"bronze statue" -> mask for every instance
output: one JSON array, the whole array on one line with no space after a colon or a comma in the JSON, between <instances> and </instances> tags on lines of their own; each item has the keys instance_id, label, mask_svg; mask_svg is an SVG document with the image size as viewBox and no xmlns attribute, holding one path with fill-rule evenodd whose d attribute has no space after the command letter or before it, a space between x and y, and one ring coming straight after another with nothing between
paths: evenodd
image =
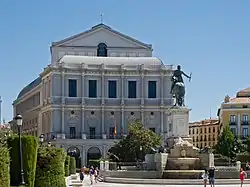
<instances>
[{"instance_id":1,"label":"bronze statue","mask_svg":"<svg viewBox=\"0 0 250 187\"><path fill-rule=\"evenodd\" d=\"M182 71L180 65L178 65L177 68L177 70L175 70L172 77L172 81L171 92L170 92L176 99L175 107L176 105L180 106L184 106L185 87L184 82L182 76L183 75L188 78L189 78L189 82L191 79L191 73L190 76L189 76Z\"/></svg>"}]
</instances>

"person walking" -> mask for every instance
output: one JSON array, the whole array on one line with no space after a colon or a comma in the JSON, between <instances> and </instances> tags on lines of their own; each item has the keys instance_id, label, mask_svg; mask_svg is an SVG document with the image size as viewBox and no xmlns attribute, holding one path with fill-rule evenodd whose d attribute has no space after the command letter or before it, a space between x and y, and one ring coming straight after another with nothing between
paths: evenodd
<instances>
[{"instance_id":1,"label":"person walking","mask_svg":"<svg viewBox=\"0 0 250 187\"><path fill-rule=\"evenodd\" d=\"M94 168L95 167L91 166L89 171L90 179L90 185L93 185L94 178L95 172Z\"/></svg>"},{"instance_id":2,"label":"person walking","mask_svg":"<svg viewBox=\"0 0 250 187\"><path fill-rule=\"evenodd\" d=\"M246 172L242 169L244 168L241 168L240 171L240 178L241 184L240 182L240 187L243 187L244 180L247 176Z\"/></svg>"},{"instance_id":3,"label":"person walking","mask_svg":"<svg viewBox=\"0 0 250 187\"><path fill-rule=\"evenodd\" d=\"M206 187L208 179L208 173L206 168L204 172L202 175L203 180L204 184L204 187Z\"/></svg>"},{"instance_id":4,"label":"person walking","mask_svg":"<svg viewBox=\"0 0 250 187\"><path fill-rule=\"evenodd\" d=\"M215 187L214 182L215 168L216 167L211 167L208 171L209 183L211 187Z\"/></svg>"}]
</instances>

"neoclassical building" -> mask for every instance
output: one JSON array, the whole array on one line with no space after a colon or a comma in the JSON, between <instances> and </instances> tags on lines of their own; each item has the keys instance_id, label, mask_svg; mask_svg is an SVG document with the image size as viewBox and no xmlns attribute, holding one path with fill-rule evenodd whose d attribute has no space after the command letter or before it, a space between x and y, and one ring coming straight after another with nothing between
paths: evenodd
<instances>
[{"instance_id":1,"label":"neoclassical building","mask_svg":"<svg viewBox=\"0 0 250 187\"><path fill-rule=\"evenodd\" d=\"M50 141L58 147L63 147L67 150L76 148L79 153L82 164L86 164L87 160L93 157L105 156L110 147L114 144L115 139L119 139L122 135L126 135L128 124L137 119L141 120L145 127L150 129L155 132L166 136L169 130L167 125L168 121L168 116L167 111L172 103L172 97L170 93L172 69L172 65L166 65L158 58L152 56L152 45L143 43L119 32L104 24L99 24L84 32L57 42L53 42L50 48L51 54L51 63L40 73L39 77L22 89L17 98L13 103L14 115L19 114L24 116L23 129L24 133L36 136L44 134L46 140Z\"/></svg>"}]
</instances>

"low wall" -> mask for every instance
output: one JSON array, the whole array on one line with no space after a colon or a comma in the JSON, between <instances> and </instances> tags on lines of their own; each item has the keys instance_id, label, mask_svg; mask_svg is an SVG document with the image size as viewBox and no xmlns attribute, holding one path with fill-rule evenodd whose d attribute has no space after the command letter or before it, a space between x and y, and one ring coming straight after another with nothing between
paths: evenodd
<instances>
[{"instance_id":1,"label":"low wall","mask_svg":"<svg viewBox=\"0 0 250 187\"><path fill-rule=\"evenodd\" d=\"M103 173L104 179L105 177L122 178L128 178L145 179L152 179L161 178L161 172L153 171L144 171L140 170L136 171L125 171L119 170L121 171L106 171Z\"/></svg>"},{"instance_id":2,"label":"low wall","mask_svg":"<svg viewBox=\"0 0 250 187\"><path fill-rule=\"evenodd\" d=\"M218 179L235 179L239 178L239 176L240 172L238 171L223 171L219 170L221 171L215 171L215 178ZM250 171L246 171L248 177L249 175L250 177Z\"/></svg>"}]
</instances>

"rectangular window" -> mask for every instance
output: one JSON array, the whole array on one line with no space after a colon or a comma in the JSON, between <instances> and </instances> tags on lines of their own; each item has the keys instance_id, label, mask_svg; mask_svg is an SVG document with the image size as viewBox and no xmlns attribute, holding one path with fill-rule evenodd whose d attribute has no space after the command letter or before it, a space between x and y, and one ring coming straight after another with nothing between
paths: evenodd
<instances>
[{"instance_id":1,"label":"rectangular window","mask_svg":"<svg viewBox=\"0 0 250 187\"><path fill-rule=\"evenodd\" d=\"M95 139L96 135L96 129L94 127L90 127L89 129L90 137L88 138L92 139Z\"/></svg>"},{"instance_id":2,"label":"rectangular window","mask_svg":"<svg viewBox=\"0 0 250 187\"><path fill-rule=\"evenodd\" d=\"M231 128L231 132L232 132L235 137L236 135L236 128Z\"/></svg>"},{"instance_id":3,"label":"rectangular window","mask_svg":"<svg viewBox=\"0 0 250 187\"><path fill-rule=\"evenodd\" d=\"M70 139L75 139L76 135L76 131L75 127L70 127Z\"/></svg>"},{"instance_id":4,"label":"rectangular window","mask_svg":"<svg viewBox=\"0 0 250 187\"><path fill-rule=\"evenodd\" d=\"M117 82L113 80L111 81L112 80L108 81L108 85L109 89L108 87L109 93L108 92L109 98L117 98Z\"/></svg>"},{"instance_id":5,"label":"rectangular window","mask_svg":"<svg viewBox=\"0 0 250 187\"><path fill-rule=\"evenodd\" d=\"M137 82L135 81L128 81L128 98L136 98L137 92Z\"/></svg>"},{"instance_id":6,"label":"rectangular window","mask_svg":"<svg viewBox=\"0 0 250 187\"><path fill-rule=\"evenodd\" d=\"M248 128L243 128L242 131L242 135L244 138L248 137Z\"/></svg>"},{"instance_id":7,"label":"rectangular window","mask_svg":"<svg viewBox=\"0 0 250 187\"><path fill-rule=\"evenodd\" d=\"M110 127L109 130L109 137L110 139L114 139L115 133L115 128L114 127Z\"/></svg>"},{"instance_id":8,"label":"rectangular window","mask_svg":"<svg viewBox=\"0 0 250 187\"><path fill-rule=\"evenodd\" d=\"M68 87L69 91L68 89L69 97L77 97L77 80L73 79L69 79L68 82Z\"/></svg>"},{"instance_id":9,"label":"rectangular window","mask_svg":"<svg viewBox=\"0 0 250 187\"><path fill-rule=\"evenodd\" d=\"M248 115L243 115L242 118L243 123L244 122L248 122Z\"/></svg>"},{"instance_id":10,"label":"rectangular window","mask_svg":"<svg viewBox=\"0 0 250 187\"><path fill-rule=\"evenodd\" d=\"M148 81L148 98L156 98L156 81Z\"/></svg>"},{"instance_id":11,"label":"rectangular window","mask_svg":"<svg viewBox=\"0 0 250 187\"><path fill-rule=\"evenodd\" d=\"M156 129L155 131L155 128L150 128L148 129L155 133Z\"/></svg>"},{"instance_id":12,"label":"rectangular window","mask_svg":"<svg viewBox=\"0 0 250 187\"><path fill-rule=\"evenodd\" d=\"M230 122L232 123L236 123L236 115L230 115Z\"/></svg>"},{"instance_id":13,"label":"rectangular window","mask_svg":"<svg viewBox=\"0 0 250 187\"><path fill-rule=\"evenodd\" d=\"M97 80L89 80L89 98L97 98Z\"/></svg>"}]
</instances>

